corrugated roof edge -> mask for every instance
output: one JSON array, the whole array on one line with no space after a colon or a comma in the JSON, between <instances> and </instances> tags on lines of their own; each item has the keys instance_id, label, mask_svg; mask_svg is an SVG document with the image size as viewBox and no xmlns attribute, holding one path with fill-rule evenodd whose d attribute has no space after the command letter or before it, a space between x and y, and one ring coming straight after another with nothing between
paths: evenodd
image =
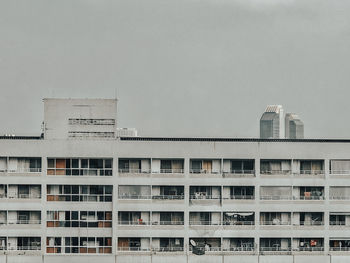
<instances>
[{"instance_id":1,"label":"corrugated roof edge","mask_svg":"<svg viewBox=\"0 0 350 263\"><path fill-rule=\"evenodd\" d=\"M123 141L183 141L214 142L290 142L315 143L350 143L350 139L271 139L249 138L188 138L168 137L121 137L120 140Z\"/></svg>"}]
</instances>

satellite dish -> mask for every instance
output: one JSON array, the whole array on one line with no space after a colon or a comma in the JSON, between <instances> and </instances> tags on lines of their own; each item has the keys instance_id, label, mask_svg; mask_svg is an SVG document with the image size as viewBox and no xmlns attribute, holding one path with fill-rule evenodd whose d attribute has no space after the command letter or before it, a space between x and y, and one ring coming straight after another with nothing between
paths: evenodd
<instances>
[{"instance_id":1,"label":"satellite dish","mask_svg":"<svg viewBox=\"0 0 350 263\"><path fill-rule=\"evenodd\" d=\"M195 241L191 239L190 241L191 245L195 247L196 246L197 246L196 242Z\"/></svg>"}]
</instances>

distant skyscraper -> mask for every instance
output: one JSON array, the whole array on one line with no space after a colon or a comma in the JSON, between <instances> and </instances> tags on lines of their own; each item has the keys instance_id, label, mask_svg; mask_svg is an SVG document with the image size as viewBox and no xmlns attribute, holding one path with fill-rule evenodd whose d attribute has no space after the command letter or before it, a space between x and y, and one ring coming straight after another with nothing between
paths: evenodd
<instances>
[{"instance_id":1,"label":"distant skyscraper","mask_svg":"<svg viewBox=\"0 0 350 263\"><path fill-rule=\"evenodd\" d=\"M283 109L281 105L268 105L260 120L260 138L266 139L283 138L284 138L284 118Z\"/></svg>"},{"instance_id":2,"label":"distant skyscraper","mask_svg":"<svg viewBox=\"0 0 350 263\"><path fill-rule=\"evenodd\" d=\"M285 138L292 139L303 139L304 137L304 125L303 123L297 115L293 113L287 113L285 117Z\"/></svg>"}]
</instances>

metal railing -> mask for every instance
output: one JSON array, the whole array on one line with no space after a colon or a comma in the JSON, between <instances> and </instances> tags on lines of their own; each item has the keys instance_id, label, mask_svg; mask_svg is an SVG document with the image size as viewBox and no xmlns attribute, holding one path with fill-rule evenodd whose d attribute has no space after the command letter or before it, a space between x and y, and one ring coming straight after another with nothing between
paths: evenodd
<instances>
[{"instance_id":1,"label":"metal railing","mask_svg":"<svg viewBox=\"0 0 350 263\"><path fill-rule=\"evenodd\" d=\"M323 226L324 224L324 222L322 221L300 221L299 225L296 226Z\"/></svg>"},{"instance_id":2,"label":"metal railing","mask_svg":"<svg viewBox=\"0 0 350 263\"><path fill-rule=\"evenodd\" d=\"M204 225L209 226L215 226L222 225L222 223L220 222L210 221L206 221L196 220L194 221L189 221L189 225L196 226L200 226Z\"/></svg>"},{"instance_id":3,"label":"metal railing","mask_svg":"<svg viewBox=\"0 0 350 263\"><path fill-rule=\"evenodd\" d=\"M40 168L19 168L12 170L13 169L5 170L4 171L4 172L13 173L41 173L42 169Z\"/></svg>"},{"instance_id":4,"label":"metal railing","mask_svg":"<svg viewBox=\"0 0 350 263\"><path fill-rule=\"evenodd\" d=\"M32 250L37 251L41 250L41 246L39 245L35 246L37 245L32 245L34 246L22 246L12 247L8 247L8 250L13 251L25 251L29 250L34 251Z\"/></svg>"},{"instance_id":5,"label":"metal railing","mask_svg":"<svg viewBox=\"0 0 350 263\"><path fill-rule=\"evenodd\" d=\"M294 197L294 200L323 200L326 198L323 195L323 193L321 196L317 195L305 196L300 196Z\"/></svg>"},{"instance_id":6,"label":"metal railing","mask_svg":"<svg viewBox=\"0 0 350 263\"><path fill-rule=\"evenodd\" d=\"M237 170L223 171L223 174L255 174L255 170L248 170L240 169L242 170Z\"/></svg>"},{"instance_id":7,"label":"metal railing","mask_svg":"<svg viewBox=\"0 0 350 263\"><path fill-rule=\"evenodd\" d=\"M208 252L221 252L222 250L222 248L220 247L216 247L208 246L209 245L202 247L196 247L197 250ZM191 245L189 248L189 251L192 251L193 249L193 248Z\"/></svg>"},{"instance_id":8,"label":"metal railing","mask_svg":"<svg viewBox=\"0 0 350 263\"><path fill-rule=\"evenodd\" d=\"M184 169L160 169L160 171L152 171L152 173L167 173L171 174L180 173L184 173Z\"/></svg>"},{"instance_id":9,"label":"metal railing","mask_svg":"<svg viewBox=\"0 0 350 263\"><path fill-rule=\"evenodd\" d=\"M329 250L332 251L340 251L338 252L343 251L346 252L344 251L349 252L350 251L350 247L330 247Z\"/></svg>"},{"instance_id":10,"label":"metal railing","mask_svg":"<svg viewBox=\"0 0 350 263\"><path fill-rule=\"evenodd\" d=\"M261 169L260 174L267 175L290 175L292 171L290 170L262 170Z\"/></svg>"},{"instance_id":11,"label":"metal railing","mask_svg":"<svg viewBox=\"0 0 350 263\"><path fill-rule=\"evenodd\" d=\"M225 225L243 226L250 226L255 225L255 221L233 221L225 220L227 221L223 221L222 224Z\"/></svg>"},{"instance_id":12,"label":"metal railing","mask_svg":"<svg viewBox=\"0 0 350 263\"><path fill-rule=\"evenodd\" d=\"M330 196L329 199L332 200L350 200L350 196Z\"/></svg>"},{"instance_id":13,"label":"metal railing","mask_svg":"<svg viewBox=\"0 0 350 263\"><path fill-rule=\"evenodd\" d=\"M118 199L152 199L152 195L131 195L127 194L129 195L120 195L119 194Z\"/></svg>"},{"instance_id":14,"label":"metal railing","mask_svg":"<svg viewBox=\"0 0 350 263\"><path fill-rule=\"evenodd\" d=\"M117 249L118 251L131 252L144 252L151 251L151 248L135 247L118 247Z\"/></svg>"},{"instance_id":15,"label":"metal railing","mask_svg":"<svg viewBox=\"0 0 350 263\"><path fill-rule=\"evenodd\" d=\"M102 169L96 169L76 168L68 168L70 169L64 168L48 168L47 171L47 175L54 175L73 176L112 176L113 172L112 168Z\"/></svg>"},{"instance_id":16,"label":"metal railing","mask_svg":"<svg viewBox=\"0 0 350 263\"><path fill-rule=\"evenodd\" d=\"M223 248L222 251L224 252L228 251L226 252L251 252L255 251L255 248L253 244L251 247L247 246L243 247L237 247Z\"/></svg>"},{"instance_id":17,"label":"metal railing","mask_svg":"<svg viewBox=\"0 0 350 263\"><path fill-rule=\"evenodd\" d=\"M261 195L260 198L260 200L293 200L292 195L284 195L286 196L282 195Z\"/></svg>"},{"instance_id":18,"label":"metal railing","mask_svg":"<svg viewBox=\"0 0 350 263\"><path fill-rule=\"evenodd\" d=\"M325 171L323 170L301 170L300 171L293 173L297 175L297 174L302 175L324 175Z\"/></svg>"},{"instance_id":19,"label":"metal railing","mask_svg":"<svg viewBox=\"0 0 350 263\"><path fill-rule=\"evenodd\" d=\"M324 251L324 247L299 247L295 250L297 251L306 252L317 252Z\"/></svg>"},{"instance_id":20,"label":"metal railing","mask_svg":"<svg viewBox=\"0 0 350 263\"><path fill-rule=\"evenodd\" d=\"M56 227L75 228L111 228L112 226L112 220L60 220L53 220L47 219L46 227Z\"/></svg>"},{"instance_id":21,"label":"metal railing","mask_svg":"<svg viewBox=\"0 0 350 263\"><path fill-rule=\"evenodd\" d=\"M182 252L184 251L184 247L160 247L158 248L152 248L152 251L159 252Z\"/></svg>"},{"instance_id":22,"label":"metal railing","mask_svg":"<svg viewBox=\"0 0 350 263\"><path fill-rule=\"evenodd\" d=\"M73 202L112 202L112 194L101 194L97 195L87 194L47 194L47 201L54 201Z\"/></svg>"},{"instance_id":23,"label":"metal railing","mask_svg":"<svg viewBox=\"0 0 350 263\"><path fill-rule=\"evenodd\" d=\"M41 220L8 220L8 222L6 223L11 224L41 224Z\"/></svg>"},{"instance_id":24,"label":"metal railing","mask_svg":"<svg viewBox=\"0 0 350 263\"><path fill-rule=\"evenodd\" d=\"M216 199L221 199L221 195L197 195L195 194L193 195L194 194L190 195L190 199L193 200L198 200L213 199L218 200Z\"/></svg>"},{"instance_id":25,"label":"metal railing","mask_svg":"<svg viewBox=\"0 0 350 263\"><path fill-rule=\"evenodd\" d=\"M346 224L346 222L344 221L331 221L329 222L330 226L345 226Z\"/></svg>"},{"instance_id":26,"label":"metal railing","mask_svg":"<svg viewBox=\"0 0 350 263\"><path fill-rule=\"evenodd\" d=\"M153 194L152 199L161 200L180 200L184 199L184 195L154 195Z\"/></svg>"},{"instance_id":27,"label":"metal railing","mask_svg":"<svg viewBox=\"0 0 350 263\"><path fill-rule=\"evenodd\" d=\"M145 221L141 219L133 221L118 221L118 225L122 225L127 226L125 225L132 226L141 226L150 225L150 222L149 221Z\"/></svg>"},{"instance_id":28,"label":"metal railing","mask_svg":"<svg viewBox=\"0 0 350 263\"><path fill-rule=\"evenodd\" d=\"M335 175L350 175L350 170L330 170L330 174Z\"/></svg>"},{"instance_id":29,"label":"metal railing","mask_svg":"<svg viewBox=\"0 0 350 263\"><path fill-rule=\"evenodd\" d=\"M260 251L263 252L283 252L281 253L286 252L291 252L292 248L290 247L285 247L283 248L279 246L274 246L272 247L260 247Z\"/></svg>"},{"instance_id":30,"label":"metal railing","mask_svg":"<svg viewBox=\"0 0 350 263\"><path fill-rule=\"evenodd\" d=\"M39 194L16 194L18 195L13 195L13 196L11 195L7 197L10 199L41 199L41 195Z\"/></svg>"},{"instance_id":31,"label":"metal railing","mask_svg":"<svg viewBox=\"0 0 350 263\"><path fill-rule=\"evenodd\" d=\"M46 253L53 254L73 254L71 253L78 254L111 254L112 252L112 247L110 246L47 246L46 251Z\"/></svg>"},{"instance_id":32,"label":"metal railing","mask_svg":"<svg viewBox=\"0 0 350 263\"><path fill-rule=\"evenodd\" d=\"M118 169L118 172L121 173L125 173L132 174L132 173L136 174L140 174L144 173L147 174L151 173L151 170L149 169L131 169L125 168L127 169Z\"/></svg>"},{"instance_id":33,"label":"metal railing","mask_svg":"<svg viewBox=\"0 0 350 263\"><path fill-rule=\"evenodd\" d=\"M190 173L193 174L221 174L221 171L214 171L211 169L190 169Z\"/></svg>"},{"instance_id":34,"label":"metal railing","mask_svg":"<svg viewBox=\"0 0 350 263\"><path fill-rule=\"evenodd\" d=\"M286 221L274 220L272 221L262 221L261 220L260 225L291 225L291 221Z\"/></svg>"},{"instance_id":35,"label":"metal railing","mask_svg":"<svg viewBox=\"0 0 350 263\"><path fill-rule=\"evenodd\" d=\"M184 221L158 221L160 222L156 221L154 221L153 220L152 225L168 225L166 226L171 225L184 225Z\"/></svg>"},{"instance_id":36,"label":"metal railing","mask_svg":"<svg viewBox=\"0 0 350 263\"><path fill-rule=\"evenodd\" d=\"M255 196L253 195L230 195L229 199L234 200L254 200L255 198ZM226 197L225 199L227 199Z\"/></svg>"}]
</instances>

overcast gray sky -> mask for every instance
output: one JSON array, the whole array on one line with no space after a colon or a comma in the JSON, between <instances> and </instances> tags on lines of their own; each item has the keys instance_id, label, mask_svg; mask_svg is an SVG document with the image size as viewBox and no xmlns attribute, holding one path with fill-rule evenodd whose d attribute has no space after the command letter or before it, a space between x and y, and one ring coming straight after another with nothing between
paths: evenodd
<instances>
[{"instance_id":1,"label":"overcast gray sky","mask_svg":"<svg viewBox=\"0 0 350 263\"><path fill-rule=\"evenodd\" d=\"M1 124L0 133L40 133L43 106L41 99L45 97L68 97L107 98L114 97L117 88L119 100L119 125L125 127L137 127L141 136L204 136L227 137L257 137L259 118L267 104L282 104L286 112L297 112L305 123L305 137L350 138L349 104L350 84L350 0L127 0L29 0L0 0L0 116Z\"/></svg>"}]
</instances>

